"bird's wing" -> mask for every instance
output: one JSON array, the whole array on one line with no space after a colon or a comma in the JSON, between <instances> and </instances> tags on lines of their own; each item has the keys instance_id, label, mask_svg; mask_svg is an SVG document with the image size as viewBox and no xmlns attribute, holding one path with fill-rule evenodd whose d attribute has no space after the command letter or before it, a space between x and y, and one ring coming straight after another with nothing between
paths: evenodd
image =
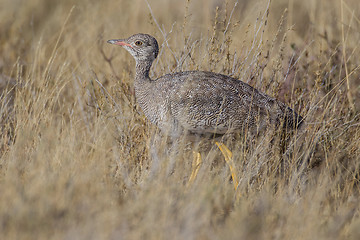
<instances>
[{"instance_id":1,"label":"bird's wing","mask_svg":"<svg viewBox=\"0 0 360 240\"><path fill-rule=\"evenodd\" d=\"M264 116L268 114L269 105L272 104L273 99L244 83L240 81L224 75L205 72L186 72L171 78L175 80L172 87L173 91L169 96L170 110L173 119L186 130L197 133L214 133L223 134L232 129L236 130L244 127L248 124L254 124L257 120L258 116Z\"/></svg>"}]
</instances>

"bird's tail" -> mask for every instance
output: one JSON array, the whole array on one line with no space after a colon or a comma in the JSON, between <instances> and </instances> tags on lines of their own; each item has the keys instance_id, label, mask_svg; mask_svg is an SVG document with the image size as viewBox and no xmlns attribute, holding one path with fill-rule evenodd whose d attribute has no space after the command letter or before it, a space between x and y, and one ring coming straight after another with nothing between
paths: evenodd
<instances>
[{"instance_id":1,"label":"bird's tail","mask_svg":"<svg viewBox=\"0 0 360 240\"><path fill-rule=\"evenodd\" d=\"M304 118L293 110L292 108L288 107L287 107L284 115L284 128L289 129L300 129L302 126L304 122Z\"/></svg>"}]
</instances>

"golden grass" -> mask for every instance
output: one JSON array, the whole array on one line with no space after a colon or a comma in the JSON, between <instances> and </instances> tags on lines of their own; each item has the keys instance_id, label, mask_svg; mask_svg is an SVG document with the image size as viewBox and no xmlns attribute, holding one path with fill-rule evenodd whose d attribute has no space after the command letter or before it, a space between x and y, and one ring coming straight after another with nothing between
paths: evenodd
<instances>
[{"instance_id":1,"label":"golden grass","mask_svg":"<svg viewBox=\"0 0 360 240\"><path fill-rule=\"evenodd\" d=\"M91 1L1 0L0 17L0 116L0 239L360 239L359 196L360 160L360 127L359 120L360 12L358 0L340 0L298 1L274 0L267 9L268 1L239 1L233 9L235 1L176 1L154 0L115 1ZM186 185L191 173L192 149L182 140L177 143L170 143L146 119L136 104L133 92L134 61L126 51L106 44L107 39L125 37L138 32L145 32L156 36L161 46L159 57L153 67L153 77L180 70L209 70L234 76L287 103L306 117L307 124L304 130L289 140L286 147L278 136L270 143L269 135L258 139L242 138L228 145L233 153L233 163L240 184L235 192L229 170L219 150L214 146L205 154L196 179L190 187Z\"/></svg>"}]
</instances>

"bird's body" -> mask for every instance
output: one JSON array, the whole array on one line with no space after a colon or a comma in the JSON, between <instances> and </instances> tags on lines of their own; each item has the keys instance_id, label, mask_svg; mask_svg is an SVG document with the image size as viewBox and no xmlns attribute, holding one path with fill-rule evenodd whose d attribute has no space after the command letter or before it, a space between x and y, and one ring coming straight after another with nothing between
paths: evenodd
<instances>
[{"instance_id":1,"label":"bird's body","mask_svg":"<svg viewBox=\"0 0 360 240\"><path fill-rule=\"evenodd\" d=\"M158 45L156 39L146 34L135 34L127 39L109 40L108 42L122 46L132 54L136 61L135 92L137 101L147 118L162 130L174 137L178 137L186 131L191 134L201 135L226 134L224 133L249 131L253 133L262 131L270 126L276 127L283 123L284 127L291 129L298 127L302 122L302 117L283 103L259 91L246 83L231 77L217 73L200 71L187 71L168 74L154 80L150 79L149 72L153 61L158 55Z\"/></svg>"}]
</instances>

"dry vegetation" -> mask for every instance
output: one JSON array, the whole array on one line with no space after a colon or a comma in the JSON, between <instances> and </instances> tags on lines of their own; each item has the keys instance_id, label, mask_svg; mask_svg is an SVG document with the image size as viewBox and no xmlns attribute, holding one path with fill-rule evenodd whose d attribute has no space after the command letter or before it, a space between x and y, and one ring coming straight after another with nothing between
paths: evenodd
<instances>
[{"instance_id":1,"label":"dry vegetation","mask_svg":"<svg viewBox=\"0 0 360 240\"><path fill-rule=\"evenodd\" d=\"M359 122L360 78L360 6L357 0L323 0L313 1L273 0L268 8L268 1L239 1L234 9L235 1L197 0L180 1L150 0L116 1L96 1L0 0L0 23L0 239L360 239L359 194L360 166L360 126ZM185 143L172 143L147 121L136 103L133 92L134 60L125 50L106 44L107 39L125 37L138 32L145 32L156 36L161 46L160 55L152 69L153 77L180 70L209 70L234 76L280 99L296 109L306 118L307 124L304 130L289 140L286 146L276 138L270 143L269 138L249 139L241 138L228 144L234 154L234 160L239 182L238 189L234 191L228 168L219 150L214 146L203 154L204 161L195 182L190 187L186 184L191 173L192 147Z\"/></svg>"}]
</instances>

